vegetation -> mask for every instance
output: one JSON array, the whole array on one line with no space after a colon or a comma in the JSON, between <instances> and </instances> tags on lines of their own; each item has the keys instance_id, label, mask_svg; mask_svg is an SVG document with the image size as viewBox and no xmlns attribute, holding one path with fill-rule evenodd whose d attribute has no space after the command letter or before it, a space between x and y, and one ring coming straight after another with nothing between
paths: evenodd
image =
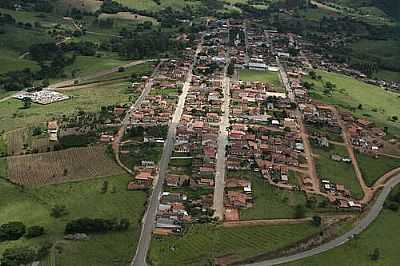
<instances>
[{"instance_id":1,"label":"vegetation","mask_svg":"<svg viewBox=\"0 0 400 266\"><path fill-rule=\"evenodd\" d=\"M369 186L373 185L377 179L378 179L386 173L395 168L400 167L400 159L379 155L376 157L371 156L361 153L357 152L356 155L360 169L366 182Z\"/></svg>"},{"instance_id":2,"label":"vegetation","mask_svg":"<svg viewBox=\"0 0 400 266\"><path fill-rule=\"evenodd\" d=\"M245 70L241 70L239 73L239 79L243 81L254 81L265 82L271 84L274 88L279 90L283 90L279 74L279 72L265 71Z\"/></svg>"},{"instance_id":3,"label":"vegetation","mask_svg":"<svg viewBox=\"0 0 400 266\"><path fill-rule=\"evenodd\" d=\"M166 265L206 265L213 262L216 257L228 256L234 260L238 260L273 251L293 243L313 234L319 230L310 224L294 225L251 226L247 227L228 228L212 225L191 225L183 237L173 236L159 238L155 237L152 241L149 254L149 259L152 264L157 266Z\"/></svg>"},{"instance_id":4,"label":"vegetation","mask_svg":"<svg viewBox=\"0 0 400 266\"><path fill-rule=\"evenodd\" d=\"M23 189L0 179L0 224L6 223L10 221L20 221L28 226L39 225L46 228L46 234L33 238L21 238L15 241L0 243L0 255L7 249L26 247L37 250L47 243L56 244L58 252L51 256L56 256L56 260L63 265L101 265L126 264L129 260L137 242L139 234L139 222L143 214L146 197L145 192L133 191L127 191L126 186L132 177L124 176L117 176L113 177L103 178L76 183L43 186L39 188ZM64 231L67 222L88 216L104 219L112 219L116 217L129 217L130 226L128 231L120 232L114 231L110 233L90 236L90 240L80 241L58 242L63 239ZM60 218L55 219L49 215L53 205L65 205L68 210L68 214ZM108 181L111 186L115 187L115 191L109 191L101 194L100 189L104 180ZM30 213L26 210L36 210Z\"/></svg>"},{"instance_id":5,"label":"vegetation","mask_svg":"<svg viewBox=\"0 0 400 266\"><path fill-rule=\"evenodd\" d=\"M384 90L376 86L364 83L353 78L338 74L321 71L317 71L317 75L321 76L323 80L314 80L309 77L305 78L305 81L314 84L311 93L312 97L317 100L340 107L341 108L352 112L357 117L364 117L374 122L381 127L388 127L389 134L394 135L400 135L400 123L391 120L391 118L400 112L400 97L397 97L396 93ZM325 82L330 82L336 85L336 88L326 93ZM363 108L361 110L357 108L360 103Z\"/></svg>"},{"instance_id":6,"label":"vegetation","mask_svg":"<svg viewBox=\"0 0 400 266\"><path fill-rule=\"evenodd\" d=\"M317 154L316 163L317 173L321 179L325 179L330 181L336 184L341 184L343 185L352 192L352 196L356 198L362 198L363 194L360 184L359 184L352 165L351 163L339 162L332 160L331 157L333 155L337 155L348 158L349 156L345 148L346 147L331 144L329 149L324 149L314 148L314 153Z\"/></svg>"}]
</instances>

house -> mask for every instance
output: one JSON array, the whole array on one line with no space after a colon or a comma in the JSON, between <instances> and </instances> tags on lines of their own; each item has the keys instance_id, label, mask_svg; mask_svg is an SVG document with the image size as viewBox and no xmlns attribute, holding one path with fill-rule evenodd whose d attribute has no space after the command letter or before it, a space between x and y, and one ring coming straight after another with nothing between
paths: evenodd
<instances>
[{"instance_id":1,"label":"house","mask_svg":"<svg viewBox=\"0 0 400 266\"><path fill-rule=\"evenodd\" d=\"M57 121L49 121L48 124L48 128L49 140L52 141L58 141L58 132L59 128L58 123Z\"/></svg>"}]
</instances>

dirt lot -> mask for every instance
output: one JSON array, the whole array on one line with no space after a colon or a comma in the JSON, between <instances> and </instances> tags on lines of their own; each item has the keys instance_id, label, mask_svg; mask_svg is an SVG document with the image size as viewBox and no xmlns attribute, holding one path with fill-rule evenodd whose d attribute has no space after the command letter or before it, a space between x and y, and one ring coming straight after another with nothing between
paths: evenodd
<instances>
[{"instance_id":1,"label":"dirt lot","mask_svg":"<svg viewBox=\"0 0 400 266\"><path fill-rule=\"evenodd\" d=\"M94 147L74 148L65 150L40 154L36 154L10 157L7 158L8 172L8 178L14 183L29 186L34 186L60 182L78 179L114 175L122 173L122 169L117 166L105 153L105 147L99 146Z\"/></svg>"}]
</instances>

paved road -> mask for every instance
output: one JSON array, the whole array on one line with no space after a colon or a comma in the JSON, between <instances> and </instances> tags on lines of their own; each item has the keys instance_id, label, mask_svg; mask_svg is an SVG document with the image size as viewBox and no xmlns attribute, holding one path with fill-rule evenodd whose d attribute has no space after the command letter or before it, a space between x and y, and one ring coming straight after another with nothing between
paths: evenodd
<instances>
[{"instance_id":1,"label":"paved road","mask_svg":"<svg viewBox=\"0 0 400 266\"><path fill-rule=\"evenodd\" d=\"M132 266L141 266L146 265L146 259L152 236L152 230L153 230L161 194L168 167L168 164L173 150L176 133L176 129L182 115L187 94L189 90L192 77L192 71L193 67L196 63L197 56L201 49L201 42L196 50L194 62L189 69L176 109L169 127L167 139L165 143L159 166L159 173L158 177L155 181L154 179L155 185L149 200L147 209L142 222L142 229L139 241L135 255L131 263Z\"/></svg>"},{"instance_id":2,"label":"paved road","mask_svg":"<svg viewBox=\"0 0 400 266\"><path fill-rule=\"evenodd\" d=\"M221 118L219 133L218 138L218 146L216 162L216 169L215 182L213 204L213 208L215 211L214 216L223 221L224 215L224 200L225 180L226 158L226 147L228 143L229 114L230 96L230 79L227 75L227 66L231 63L227 61L226 66L224 72L223 87L224 97L224 101L222 106L224 114Z\"/></svg>"},{"instance_id":3,"label":"paved road","mask_svg":"<svg viewBox=\"0 0 400 266\"><path fill-rule=\"evenodd\" d=\"M246 264L249 266L256 266L277 265L294 261L302 259L322 253L335 248L344 244L355 236L359 234L367 228L378 216L383 207L384 202L390 192L396 185L400 184L400 174L397 174L388 181L379 195L376 200L367 212L367 214L358 222L354 228L343 235L331 241L312 249L296 254L289 256L268 260L250 264Z\"/></svg>"}]
</instances>

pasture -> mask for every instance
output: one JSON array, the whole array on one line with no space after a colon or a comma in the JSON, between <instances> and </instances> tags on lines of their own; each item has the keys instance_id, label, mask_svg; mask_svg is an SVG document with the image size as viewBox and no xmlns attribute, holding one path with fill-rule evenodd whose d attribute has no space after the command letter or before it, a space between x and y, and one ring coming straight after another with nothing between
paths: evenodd
<instances>
[{"instance_id":1,"label":"pasture","mask_svg":"<svg viewBox=\"0 0 400 266\"><path fill-rule=\"evenodd\" d=\"M8 174L8 178L12 183L28 186L38 186L52 183L56 183L85 178L90 178L120 174L122 173L122 169L108 157L105 152L105 147L99 146L93 147L75 148L47 153L26 155L7 158Z\"/></svg>"},{"instance_id":2,"label":"pasture","mask_svg":"<svg viewBox=\"0 0 400 266\"><path fill-rule=\"evenodd\" d=\"M389 118L400 114L400 98L398 94L390 91L386 91L379 87L365 83L351 77L340 74L322 71L317 71L317 75L321 75L322 81L313 80L307 76L304 80L315 84L315 89L310 92L311 95L315 100L334 105L351 112L357 117L364 117L374 122L381 127L387 126L389 130L389 134L396 135L400 135L400 123L391 121L390 122ZM324 94L324 83L329 81L336 84L336 88L331 95ZM362 104L362 109L358 109L359 104Z\"/></svg>"},{"instance_id":3,"label":"pasture","mask_svg":"<svg viewBox=\"0 0 400 266\"><path fill-rule=\"evenodd\" d=\"M23 246L38 247L45 243L51 243L58 247L52 255L57 265L75 266L98 265L104 266L115 265L127 265L135 248L140 231L139 222L143 213L146 196L145 192L129 191L125 188L131 177L121 175L65 184L49 185L38 188L27 188L23 189L0 179L0 224L12 221L20 221L28 226L37 225L43 226L46 232L43 236L31 239L21 238L20 240L0 243L0 255L6 248ZM94 235L90 235L90 241L66 241L62 239L65 225L68 221L82 217L99 218L129 218L131 225L128 231ZM66 216L57 219L50 216L50 209L57 204L65 205L68 212ZM108 180L108 190L104 193L100 192L105 180ZM44 261L44 265L52 260L48 258Z\"/></svg>"},{"instance_id":4,"label":"pasture","mask_svg":"<svg viewBox=\"0 0 400 266\"><path fill-rule=\"evenodd\" d=\"M315 160L316 162L317 173L320 179L326 179L336 184L341 184L343 185L352 192L352 196L356 198L362 198L363 194L361 187L358 181L351 163L339 162L332 160L331 156L335 154L344 157L349 157L349 156L345 147L336 145L330 144L330 148L327 150L314 147L313 151L316 156Z\"/></svg>"},{"instance_id":5,"label":"pasture","mask_svg":"<svg viewBox=\"0 0 400 266\"><path fill-rule=\"evenodd\" d=\"M189 225L187 231L183 236L153 237L148 257L151 264L155 266L190 265L214 265L215 258L226 256L226 259L236 261L279 249L298 241L318 232L318 229L310 224L291 225L251 226L231 228L226 228L217 226L210 224L198 224L196 225Z\"/></svg>"}]
</instances>

